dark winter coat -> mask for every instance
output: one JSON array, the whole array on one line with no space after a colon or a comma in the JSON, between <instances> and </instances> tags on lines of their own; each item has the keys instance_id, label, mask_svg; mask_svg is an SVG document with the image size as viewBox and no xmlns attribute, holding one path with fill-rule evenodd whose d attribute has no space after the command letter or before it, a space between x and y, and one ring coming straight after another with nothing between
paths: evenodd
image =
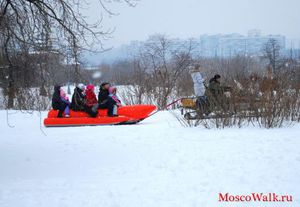
<instances>
[{"instance_id":1,"label":"dark winter coat","mask_svg":"<svg viewBox=\"0 0 300 207\"><path fill-rule=\"evenodd\" d=\"M83 90L77 87L74 90L74 95L73 93L71 105L72 110L77 111L83 111L84 109L85 99L85 95L83 94Z\"/></svg>"},{"instance_id":2,"label":"dark winter coat","mask_svg":"<svg viewBox=\"0 0 300 207\"><path fill-rule=\"evenodd\" d=\"M99 105L106 105L108 100L109 93L108 89L105 89L105 86L110 84L107 82L105 82L100 85L100 90L98 96L98 101Z\"/></svg>"},{"instance_id":3,"label":"dark winter coat","mask_svg":"<svg viewBox=\"0 0 300 207\"><path fill-rule=\"evenodd\" d=\"M218 81L214 78L212 78L209 82L209 87L208 87L210 91L213 95L219 95L223 93L223 90L221 86L219 81Z\"/></svg>"},{"instance_id":4,"label":"dark winter coat","mask_svg":"<svg viewBox=\"0 0 300 207\"><path fill-rule=\"evenodd\" d=\"M61 100L60 93L60 88L62 87L58 86L55 86L54 88L54 92L52 98L52 108L56 110L59 110L60 109L62 104L63 104L63 101Z\"/></svg>"},{"instance_id":5,"label":"dark winter coat","mask_svg":"<svg viewBox=\"0 0 300 207\"><path fill-rule=\"evenodd\" d=\"M98 103L101 104L105 104L107 102L109 94L109 91L106 89L100 89L98 96Z\"/></svg>"}]
</instances>

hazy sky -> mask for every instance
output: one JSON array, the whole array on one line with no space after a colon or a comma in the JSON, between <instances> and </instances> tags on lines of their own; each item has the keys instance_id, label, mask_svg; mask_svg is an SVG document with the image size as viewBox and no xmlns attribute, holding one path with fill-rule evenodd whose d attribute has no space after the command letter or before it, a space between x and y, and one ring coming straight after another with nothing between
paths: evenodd
<instances>
[{"instance_id":1,"label":"hazy sky","mask_svg":"<svg viewBox=\"0 0 300 207\"><path fill-rule=\"evenodd\" d=\"M260 29L263 34L280 34L285 35L291 39L300 39L300 0L140 0L135 8L115 3L106 5L113 11L119 13L119 15L110 17L104 15L104 28L116 28L113 34L113 38L106 42L107 46L118 46L121 44L130 42L132 40L145 40L150 35L157 33L167 34L171 37L187 38L188 37L197 37L202 34L229 33L237 33L246 34L249 29ZM100 13L98 0L89 0L91 4L87 12L88 16L93 19L97 19Z\"/></svg>"}]
</instances>

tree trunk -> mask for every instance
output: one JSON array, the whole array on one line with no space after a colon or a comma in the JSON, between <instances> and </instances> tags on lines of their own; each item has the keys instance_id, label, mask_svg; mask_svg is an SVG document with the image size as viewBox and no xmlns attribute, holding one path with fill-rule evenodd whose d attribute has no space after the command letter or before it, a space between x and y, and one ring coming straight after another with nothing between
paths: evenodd
<instances>
[{"instance_id":1,"label":"tree trunk","mask_svg":"<svg viewBox=\"0 0 300 207\"><path fill-rule=\"evenodd\" d=\"M7 105L8 110L9 109L13 109L14 107L15 90L15 86L13 76L13 70L11 66L9 68L8 82L7 93L8 100Z\"/></svg>"}]
</instances>

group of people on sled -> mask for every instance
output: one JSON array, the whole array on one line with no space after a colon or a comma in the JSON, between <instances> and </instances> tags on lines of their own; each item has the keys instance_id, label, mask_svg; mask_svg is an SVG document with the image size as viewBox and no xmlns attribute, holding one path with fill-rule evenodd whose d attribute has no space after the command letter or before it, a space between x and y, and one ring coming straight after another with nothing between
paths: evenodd
<instances>
[{"instance_id":1,"label":"group of people on sled","mask_svg":"<svg viewBox=\"0 0 300 207\"><path fill-rule=\"evenodd\" d=\"M108 109L108 116L111 117L118 116L117 112L117 108L121 105L121 100L116 96L117 88L105 82L106 83L102 83L99 90L98 100L94 91L95 90L95 86L91 84L85 86L85 85L81 83L77 85L72 96L72 100L70 101L67 96L65 92L61 86L55 86L53 95L52 100L52 107L54 110L58 110L58 117L60 118L64 117L66 118L70 117L70 108L74 111L82 111L87 113L91 117L97 117L98 113L98 109Z\"/></svg>"},{"instance_id":2,"label":"group of people on sled","mask_svg":"<svg viewBox=\"0 0 300 207\"><path fill-rule=\"evenodd\" d=\"M108 109L108 116L111 117L118 116L117 111L118 107L121 106L121 100L117 97L116 92L117 91L116 87L110 85L109 83L105 82L100 85L99 93L97 98L94 91L95 89L94 85L90 84L86 86L82 83L77 85L74 91L71 102L69 100L65 92L61 86L54 86L54 93L52 99L52 108L59 111L58 113L58 117L70 117L70 108L74 111L83 111L87 113L90 117L97 117L98 113L98 109ZM194 84L194 92L197 98L196 104L199 109L205 113L209 115L212 104L210 100L207 97L207 92L208 90L215 102L218 102L218 105L222 105L222 100L221 98L225 91L230 90L230 87L222 86L220 81L222 77L218 74L215 74L209 81L208 87L205 83L205 80L202 74L202 70L199 66L195 66L190 69L190 73Z\"/></svg>"}]
</instances>

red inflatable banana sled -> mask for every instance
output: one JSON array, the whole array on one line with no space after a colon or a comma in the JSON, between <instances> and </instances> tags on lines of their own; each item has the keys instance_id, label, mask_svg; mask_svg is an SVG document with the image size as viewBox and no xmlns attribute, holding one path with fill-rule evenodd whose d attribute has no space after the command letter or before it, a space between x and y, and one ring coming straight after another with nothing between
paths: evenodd
<instances>
[{"instance_id":1,"label":"red inflatable banana sled","mask_svg":"<svg viewBox=\"0 0 300 207\"><path fill-rule=\"evenodd\" d=\"M105 125L128 124L134 124L139 122L150 116L156 109L156 106L152 105L132 105L130 106L122 106L118 108L118 112L119 116L115 117L107 117L107 109L102 109L98 110L98 116L95 118L89 117L89 115L84 112L70 111L70 118L57 118L58 110L49 110L48 115L44 120L44 124L46 127L69 126L80 126L101 125Z\"/></svg>"}]
</instances>

